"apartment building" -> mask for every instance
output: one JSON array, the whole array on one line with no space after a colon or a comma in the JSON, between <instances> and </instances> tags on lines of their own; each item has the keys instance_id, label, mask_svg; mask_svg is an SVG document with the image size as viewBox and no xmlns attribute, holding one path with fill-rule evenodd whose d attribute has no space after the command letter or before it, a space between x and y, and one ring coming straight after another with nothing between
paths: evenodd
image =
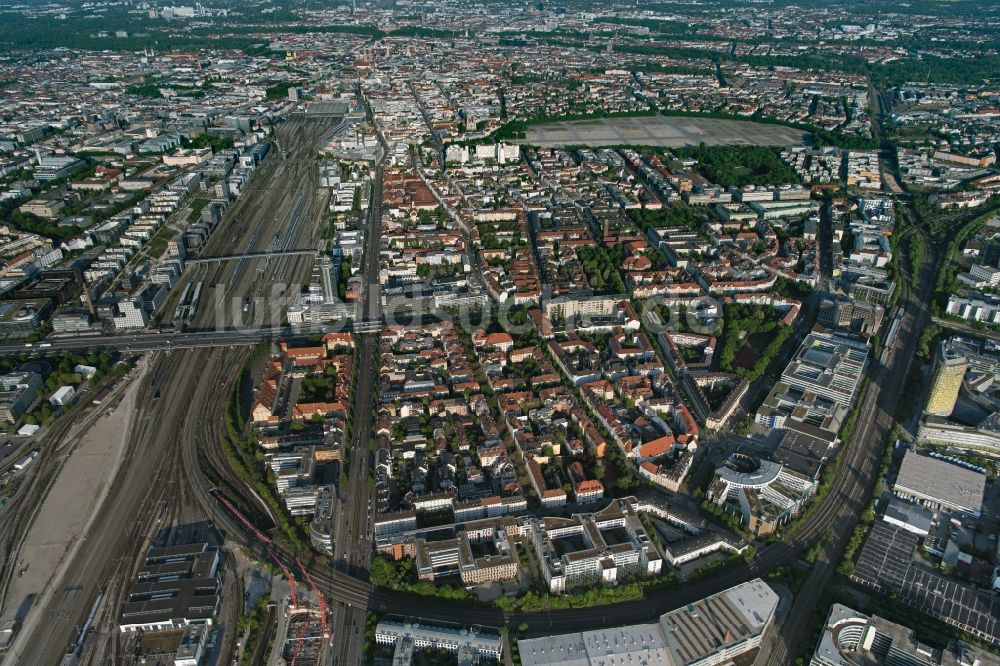
<instances>
[{"instance_id":1,"label":"apartment building","mask_svg":"<svg viewBox=\"0 0 1000 666\"><path fill-rule=\"evenodd\" d=\"M449 652L467 654L468 664L481 657L497 660L501 657L503 642L499 634L485 633L481 628L471 629L412 623L401 619L383 618L376 626L375 639L379 645L395 645L397 657L404 654L409 656L409 660L395 658L393 663L411 663L413 650L430 648L445 650Z\"/></svg>"},{"instance_id":2,"label":"apartment building","mask_svg":"<svg viewBox=\"0 0 1000 666\"><path fill-rule=\"evenodd\" d=\"M568 320L580 317L610 317L615 313L617 304L622 301L623 296L564 296L543 300L542 306L544 315L550 320Z\"/></svg>"},{"instance_id":3,"label":"apartment building","mask_svg":"<svg viewBox=\"0 0 1000 666\"><path fill-rule=\"evenodd\" d=\"M400 533L415 529L417 525L416 511L398 511L383 513L378 515L375 522L375 534L376 538Z\"/></svg>"},{"instance_id":4,"label":"apartment building","mask_svg":"<svg viewBox=\"0 0 1000 666\"><path fill-rule=\"evenodd\" d=\"M658 575L662 568L662 557L651 541L635 512L634 504L628 500L615 500L602 511L590 514L577 514L569 518L527 518L527 533L540 563L547 587L551 593L563 593L574 587L599 583L614 584L632 577Z\"/></svg>"},{"instance_id":5,"label":"apartment building","mask_svg":"<svg viewBox=\"0 0 1000 666\"><path fill-rule=\"evenodd\" d=\"M1000 324L1000 298L984 294L971 293L966 296L951 295L944 311L950 315L959 317L969 322L982 322L988 324Z\"/></svg>"}]
</instances>

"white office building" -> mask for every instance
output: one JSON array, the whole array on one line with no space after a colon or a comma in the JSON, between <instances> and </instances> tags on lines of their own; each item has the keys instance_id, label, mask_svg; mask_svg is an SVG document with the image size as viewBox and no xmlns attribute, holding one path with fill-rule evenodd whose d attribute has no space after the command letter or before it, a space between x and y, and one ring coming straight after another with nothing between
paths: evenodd
<instances>
[{"instance_id":1,"label":"white office building","mask_svg":"<svg viewBox=\"0 0 1000 666\"><path fill-rule=\"evenodd\" d=\"M59 388L49 399L50 404L55 407L60 407L69 403L73 398L75 394L75 389L71 386L67 385Z\"/></svg>"},{"instance_id":2,"label":"white office building","mask_svg":"<svg viewBox=\"0 0 1000 666\"><path fill-rule=\"evenodd\" d=\"M840 604L833 604L809 666L848 666L856 664L878 664L928 666L1000 666L1000 658L972 645L959 641L952 641L946 649L941 650L919 642L910 628L887 621L877 615L869 616Z\"/></svg>"},{"instance_id":3,"label":"white office building","mask_svg":"<svg viewBox=\"0 0 1000 666\"><path fill-rule=\"evenodd\" d=\"M148 316L139 303L131 301L121 301L116 305L117 313L113 318L115 328L120 330L137 329L145 328L148 322Z\"/></svg>"},{"instance_id":4,"label":"white office building","mask_svg":"<svg viewBox=\"0 0 1000 666\"><path fill-rule=\"evenodd\" d=\"M658 622L552 636L518 641L522 666L580 666L592 664L643 664L661 666L711 666L730 663L739 656L759 647L763 635L774 619L779 597L763 580L755 579L660 616Z\"/></svg>"},{"instance_id":5,"label":"white office building","mask_svg":"<svg viewBox=\"0 0 1000 666\"><path fill-rule=\"evenodd\" d=\"M1000 298L984 294L970 293L967 297L962 297L954 294L950 296L945 309L947 314L959 317L967 321L973 322L977 321L992 324L1000 323Z\"/></svg>"},{"instance_id":6,"label":"white office building","mask_svg":"<svg viewBox=\"0 0 1000 666\"><path fill-rule=\"evenodd\" d=\"M806 336L795 355L782 374L781 381L786 385L850 406L861 381L868 354L868 344L841 335L813 331Z\"/></svg>"},{"instance_id":7,"label":"white office building","mask_svg":"<svg viewBox=\"0 0 1000 666\"><path fill-rule=\"evenodd\" d=\"M481 628L471 629L414 623L386 618L379 621L376 628L375 639L379 645L396 645L398 649L406 650L408 645L413 649L442 649L454 653L469 652L492 659L499 659L502 651L502 642L499 634L484 632Z\"/></svg>"}]
</instances>

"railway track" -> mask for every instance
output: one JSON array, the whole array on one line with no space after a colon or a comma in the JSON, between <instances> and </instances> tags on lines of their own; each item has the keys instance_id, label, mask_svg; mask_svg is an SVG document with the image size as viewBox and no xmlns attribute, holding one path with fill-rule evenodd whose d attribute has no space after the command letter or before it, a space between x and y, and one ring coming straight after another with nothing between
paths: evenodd
<instances>
[{"instance_id":1,"label":"railway track","mask_svg":"<svg viewBox=\"0 0 1000 666\"><path fill-rule=\"evenodd\" d=\"M124 546L116 552L101 607L95 620L95 635L88 641L80 662L86 664L135 663L134 649L139 645L139 641L130 641L118 631L119 610L127 598L129 587L147 544L165 545L173 540L174 535L188 524L202 520L204 516L195 497L196 491L190 487L184 463L185 447L179 446L168 450L162 462L156 483L149 486L132 518L126 526ZM184 363L182 358L176 356L172 358L161 357L158 361L166 373L176 370Z\"/></svg>"},{"instance_id":2,"label":"railway track","mask_svg":"<svg viewBox=\"0 0 1000 666\"><path fill-rule=\"evenodd\" d=\"M240 490L259 511L258 519L265 520L270 508L234 473L220 446L225 427L220 408L234 387L233 369L242 367L248 350L222 348L152 353L150 371L140 391L123 462L106 505L75 561L73 578L82 581L73 601L60 604L61 627L43 640L31 640L25 656L35 663L53 662L75 622L81 621L103 581L109 581L95 618L94 636L99 637L86 645L86 663L125 663L136 641L123 641L117 633L116 621L137 561L149 542L194 522L213 519L226 534L238 534L238 527L220 511L207 493L210 482L201 471L203 464L220 481ZM274 236L287 248L318 239L319 229L315 223L326 200L316 194L317 185L314 168L303 159L284 166L279 158L267 159L252 184L264 187L237 202L206 246L207 254L236 247L260 250ZM309 278L313 257L283 257L265 268L274 274L256 274L250 265L233 279L233 267L224 265L194 268L184 280L231 286L235 295L261 294L281 276L275 303L265 303L264 314L272 317L282 308L281 299L297 294L299 281ZM14 523L23 524L65 445L44 447L29 481L23 484L0 519L6 572L16 551ZM285 123L277 132L295 138L287 144L297 153L311 152L327 128L320 125L301 128ZM224 303L211 307L207 291L195 323L206 328L227 327ZM80 416L75 411L56 424L43 441L62 442L73 440L72 422ZM241 610L241 582L230 582L224 612L233 625ZM288 229L288 203L296 203L297 224ZM224 658L233 652L231 644L223 649ZM297 200L290 191L302 191ZM256 228L262 230L251 243ZM32 636L42 636L40 627Z\"/></svg>"},{"instance_id":3,"label":"railway track","mask_svg":"<svg viewBox=\"0 0 1000 666\"><path fill-rule=\"evenodd\" d=\"M136 655L131 650L139 646L139 642L126 640L117 630L120 608L127 598L128 590L147 544L165 545L176 540L178 534L192 525L212 518L214 514L202 491L207 482L199 471L196 449L205 438L219 433L222 420L209 417L218 415L213 398L222 399L228 384L221 386L203 381L191 396L191 404L199 407L187 412L181 427L178 445L167 451L159 467L156 483L151 484L125 530L122 546L116 551L103 602L95 623L95 636L89 641L81 663L98 664L109 663L136 663ZM224 613L231 624L241 615L242 583L231 576ZM214 350L197 355L198 365L206 371L219 370L236 353L229 350ZM183 354L174 354L169 357L165 355L156 361L168 376L191 363L192 359ZM229 655L233 648L224 645L224 652Z\"/></svg>"},{"instance_id":4,"label":"railway track","mask_svg":"<svg viewBox=\"0 0 1000 666\"><path fill-rule=\"evenodd\" d=\"M743 581L767 573L798 558L802 551L823 537L830 524L857 510L857 502L848 497L855 472L866 478L873 474L878 460L862 446L849 447L842 465L851 472L838 475L827 499L804 525L784 542L764 548L753 563L704 582L613 607L554 611L543 616L530 613L506 613L489 606L464 606L375 589L362 579L345 572L310 566L310 573L326 595L350 609L390 609L437 619L494 625L528 622L534 631L601 626L606 616L613 613L617 622L643 620ZM232 469L220 445L226 430L218 405L223 404L235 385L231 369L242 367L246 351L219 349L214 351L176 352L173 362L163 361L167 377L181 372L182 364L195 364L198 371L193 381L177 380L172 385L189 388L191 394L182 398L191 405L181 425L178 457L166 458L165 465L182 471L163 470L166 489L160 492L168 506L164 519L175 523L197 517L212 520L231 541L244 545L251 553L264 557L263 545L207 494L212 487L225 484L249 506L258 505L259 519L269 514L266 504L253 497L255 493ZM298 277L312 268L309 259L282 257L270 269L276 275ZM234 267L222 265L200 270L208 274L193 278L222 284L232 278ZM261 215L260 220L270 219L275 209L266 204L253 213L245 200L243 208L235 208L235 220L241 213ZM218 230L210 243L229 244L229 230L240 231L232 222ZM295 569L295 556L276 547L274 552L291 569ZM205 326L217 326L215 315L203 310L199 323ZM148 519L160 511L160 504L154 502L141 510ZM351 534L361 534L362 520L352 512ZM292 164L274 175L281 180L296 172ZM244 290L253 274L246 271L236 277ZM356 441L358 455L367 455L367 441ZM352 488L359 491L367 476L352 478ZM248 242L254 233L252 221L241 237ZM351 652L342 650L340 656L343 664ZM364 353L368 343L360 345L359 353Z\"/></svg>"},{"instance_id":5,"label":"railway track","mask_svg":"<svg viewBox=\"0 0 1000 666\"><path fill-rule=\"evenodd\" d=\"M318 242L320 229L316 221L322 219L328 195L319 191L312 151L332 128L319 124L291 120L276 127L278 139L294 156L286 160L279 150L273 150L258 168L251 181L251 185L237 201L200 253L206 256L231 254L234 249L249 255L275 249L316 246ZM205 288L200 309L189 327L199 330L219 330L264 325L268 322L280 322L285 305L298 295L299 284L310 276L313 257L252 258L217 264L192 266L173 289L179 295L187 284L204 282ZM244 313L244 307L252 304L253 309Z\"/></svg>"},{"instance_id":6,"label":"railway track","mask_svg":"<svg viewBox=\"0 0 1000 666\"><path fill-rule=\"evenodd\" d=\"M120 663L130 659L133 655L124 653L127 644L118 628L119 610L126 601L136 567L139 563L138 555L130 549L122 549L117 554L94 625L95 635L87 641L79 663L98 665L108 663ZM168 498L174 497L184 492L178 476L172 473L149 491L136 511L135 517L125 529L126 536L130 542L146 543L157 540L156 532L176 518L177 513L169 508ZM172 452L164 469L174 470L179 457Z\"/></svg>"},{"instance_id":7,"label":"railway track","mask_svg":"<svg viewBox=\"0 0 1000 666\"><path fill-rule=\"evenodd\" d=\"M924 220L904 230L899 241L904 241L918 233L932 253L919 269L915 286L904 276L901 280L901 291L897 334L878 359L871 360L876 370L869 378L869 393L856 420L856 440L850 448L850 459L840 463L858 471L854 494L845 494L845 502L838 506L831 502L824 518L830 521L827 540L784 625L772 627L765 639L755 666L781 666L791 660L802 648L801 641L815 615L822 592L832 579L848 540L854 532L860 515L869 503L877 472L889 436L894 426L899 397L908 376L915 348L921 332L929 320L928 304L941 259L927 240ZM818 541L824 534L814 534L820 528L818 524L811 537ZM847 478L845 474L839 474L838 480Z\"/></svg>"}]
</instances>

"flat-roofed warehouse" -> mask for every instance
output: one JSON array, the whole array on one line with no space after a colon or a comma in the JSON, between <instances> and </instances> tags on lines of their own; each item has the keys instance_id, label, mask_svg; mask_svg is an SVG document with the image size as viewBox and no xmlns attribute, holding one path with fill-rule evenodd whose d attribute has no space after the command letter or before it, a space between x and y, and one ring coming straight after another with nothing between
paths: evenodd
<instances>
[{"instance_id":1,"label":"flat-roofed warehouse","mask_svg":"<svg viewBox=\"0 0 1000 666\"><path fill-rule=\"evenodd\" d=\"M893 490L897 495L920 503L934 509L945 509L979 517L981 513L986 480L986 474L956 465L942 459L921 455L910 450L904 456Z\"/></svg>"},{"instance_id":2,"label":"flat-roofed warehouse","mask_svg":"<svg viewBox=\"0 0 1000 666\"><path fill-rule=\"evenodd\" d=\"M220 558L219 549L204 543L150 548L122 607L119 629L124 632L140 629L150 631L179 628L193 624L211 624L213 616L217 614L220 598L220 582L217 574Z\"/></svg>"},{"instance_id":3,"label":"flat-roofed warehouse","mask_svg":"<svg viewBox=\"0 0 1000 666\"><path fill-rule=\"evenodd\" d=\"M631 664L653 666L679 666L696 663L700 666L731 663L734 658L759 647L763 634L773 621L779 597L762 579L755 579L661 616L658 622L552 636L518 641L522 666L590 666L594 664Z\"/></svg>"}]
</instances>

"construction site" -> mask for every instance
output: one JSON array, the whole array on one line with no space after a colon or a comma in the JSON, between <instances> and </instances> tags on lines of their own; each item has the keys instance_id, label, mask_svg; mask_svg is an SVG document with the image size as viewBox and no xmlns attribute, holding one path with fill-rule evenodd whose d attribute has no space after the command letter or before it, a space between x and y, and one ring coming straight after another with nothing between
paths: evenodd
<instances>
[{"instance_id":1,"label":"construction site","mask_svg":"<svg viewBox=\"0 0 1000 666\"><path fill-rule=\"evenodd\" d=\"M269 666L279 666L283 664L299 666L316 666L326 662L329 640L324 640L323 629L324 624L317 609L310 607L297 608L287 605L284 609L283 617L278 625L269 661Z\"/></svg>"},{"instance_id":2,"label":"construction site","mask_svg":"<svg viewBox=\"0 0 1000 666\"><path fill-rule=\"evenodd\" d=\"M324 597L312 579L307 568L296 558L291 562L285 562L286 555L274 548L270 538L257 529L232 503L217 490L213 489L212 493L225 508L248 532L254 536L270 559L281 571L288 583L289 595L283 599L280 616L275 624L273 609L269 607L268 619L249 663L256 664L266 663L270 666L316 666L327 661L331 635L328 622L328 612ZM292 568L298 571L309 587L305 590L298 586ZM267 645L273 646L265 662L263 653ZM270 640L273 630L274 640Z\"/></svg>"}]
</instances>

